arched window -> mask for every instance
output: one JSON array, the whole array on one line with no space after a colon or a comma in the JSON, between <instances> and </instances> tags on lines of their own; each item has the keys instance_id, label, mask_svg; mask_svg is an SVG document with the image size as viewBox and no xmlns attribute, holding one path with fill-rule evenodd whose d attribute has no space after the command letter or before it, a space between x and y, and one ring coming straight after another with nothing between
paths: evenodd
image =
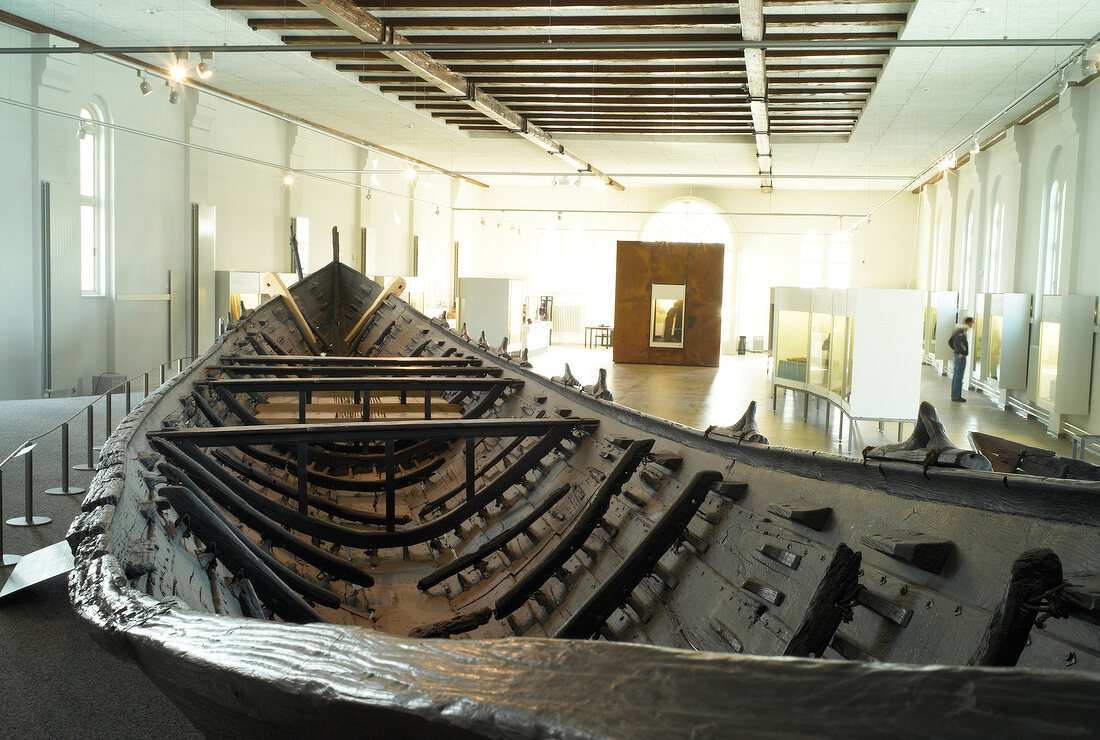
<instances>
[{"instance_id":1,"label":"arched window","mask_svg":"<svg viewBox=\"0 0 1100 740\"><path fill-rule=\"evenodd\" d=\"M960 287L962 292L963 307L969 307L971 298L974 293L974 263L975 217L973 205L974 197L972 192L968 199L965 214L962 260L961 268L962 272L962 279Z\"/></svg>"},{"instance_id":2,"label":"arched window","mask_svg":"<svg viewBox=\"0 0 1100 740\"><path fill-rule=\"evenodd\" d=\"M693 198L685 198L665 205L648 219L640 235L643 241L657 241L703 243L721 243L725 246L723 280L722 323L722 336L728 343L731 339L734 299L734 255L732 235L726 219L707 203Z\"/></svg>"},{"instance_id":3,"label":"arched window","mask_svg":"<svg viewBox=\"0 0 1100 740\"><path fill-rule=\"evenodd\" d=\"M104 295L104 261L106 224L105 211L105 185L106 179L104 129L98 124L103 118L94 107L89 105L81 110L78 134L79 166L80 240L80 264L81 290L84 295Z\"/></svg>"},{"instance_id":4,"label":"arched window","mask_svg":"<svg viewBox=\"0 0 1100 740\"><path fill-rule=\"evenodd\" d=\"M1065 182L1054 180L1047 191L1045 216L1046 228L1040 267L1041 272L1040 283L1043 293L1049 295L1058 294L1061 262L1065 198Z\"/></svg>"},{"instance_id":5,"label":"arched window","mask_svg":"<svg viewBox=\"0 0 1100 740\"><path fill-rule=\"evenodd\" d=\"M992 206L989 215L986 244L980 277L980 281L982 292L994 293L1000 291L1000 277L1001 263L1004 239L1004 207L1000 197L1000 176L994 182L991 192L991 200Z\"/></svg>"},{"instance_id":6,"label":"arched window","mask_svg":"<svg viewBox=\"0 0 1100 740\"><path fill-rule=\"evenodd\" d=\"M944 240L943 227L944 218L942 208L937 210L936 217L934 223L933 240L930 258L928 286L930 290L935 291L940 290L940 266Z\"/></svg>"}]
</instances>

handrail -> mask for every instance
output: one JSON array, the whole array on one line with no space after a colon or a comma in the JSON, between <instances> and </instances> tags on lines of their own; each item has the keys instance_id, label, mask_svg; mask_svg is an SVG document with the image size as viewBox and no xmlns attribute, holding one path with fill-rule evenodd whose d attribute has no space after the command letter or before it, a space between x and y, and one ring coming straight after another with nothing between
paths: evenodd
<instances>
[{"instance_id":1,"label":"handrail","mask_svg":"<svg viewBox=\"0 0 1100 740\"><path fill-rule=\"evenodd\" d=\"M53 427L35 436L29 438L15 448L0 464L0 469L14 458L29 444L45 437L71 422L101 400L140 378L146 378L155 370L160 370L175 363L178 367L177 376L183 371L182 361L187 360L195 360L195 355L186 355L177 357L162 363L157 366L118 383L105 391L83 406L68 418L60 422ZM149 387L145 388L145 398L149 395ZM108 428L107 437L112 432ZM167 380L162 378L161 384Z\"/></svg>"}]
</instances>

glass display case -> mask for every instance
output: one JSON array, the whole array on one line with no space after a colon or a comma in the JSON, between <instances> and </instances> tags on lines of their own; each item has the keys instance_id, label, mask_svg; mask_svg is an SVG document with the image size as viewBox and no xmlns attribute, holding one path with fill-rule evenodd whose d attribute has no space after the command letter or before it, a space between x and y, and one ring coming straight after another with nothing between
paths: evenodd
<instances>
[{"instance_id":1,"label":"glass display case","mask_svg":"<svg viewBox=\"0 0 1100 740\"><path fill-rule=\"evenodd\" d=\"M845 355L845 368L843 377L842 390L841 396L846 402L851 400L852 384L853 358L854 342L854 319L848 319L847 339Z\"/></svg>"},{"instance_id":2,"label":"glass display case","mask_svg":"<svg viewBox=\"0 0 1100 740\"><path fill-rule=\"evenodd\" d=\"M1057 387L1058 363L1060 339L1060 327L1058 323L1043 321L1040 326L1038 376L1037 398L1053 406Z\"/></svg>"},{"instance_id":3,"label":"glass display case","mask_svg":"<svg viewBox=\"0 0 1100 740\"><path fill-rule=\"evenodd\" d=\"M842 316L832 316L832 331L827 355L829 386L829 391L838 396L843 397L847 363L850 358L850 346L848 336L848 320Z\"/></svg>"},{"instance_id":4,"label":"glass display case","mask_svg":"<svg viewBox=\"0 0 1100 740\"><path fill-rule=\"evenodd\" d=\"M828 389L828 360L831 349L833 318L830 314L812 313L810 324L809 367L808 383L824 390Z\"/></svg>"},{"instance_id":5,"label":"glass display case","mask_svg":"<svg viewBox=\"0 0 1100 740\"><path fill-rule=\"evenodd\" d=\"M649 347L683 348L683 328L686 285L662 284L651 284L650 334Z\"/></svg>"},{"instance_id":6,"label":"glass display case","mask_svg":"<svg viewBox=\"0 0 1100 740\"><path fill-rule=\"evenodd\" d=\"M989 320L988 337L988 360L986 364L986 373L988 378L993 381L998 381L1000 377L1002 354L1002 343L1004 328L1004 318L1000 315L990 315Z\"/></svg>"},{"instance_id":7,"label":"glass display case","mask_svg":"<svg viewBox=\"0 0 1100 740\"><path fill-rule=\"evenodd\" d=\"M973 335L973 345L971 349L972 365L972 376L979 380L983 378L983 351L986 345L984 340L986 328L989 323L987 310L989 294L978 293L976 297L976 303L973 315L974 320Z\"/></svg>"},{"instance_id":8,"label":"glass display case","mask_svg":"<svg viewBox=\"0 0 1100 740\"><path fill-rule=\"evenodd\" d=\"M780 310L776 330L776 377L804 383L807 379L807 344L809 329L810 316L807 312Z\"/></svg>"},{"instance_id":9,"label":"glass display case","mask_svg":"<svg viewBox=\"0 0 1100 740\"><path fill-rule=\"evenodd\" d=\"M926 307L924 334L925 340L925 352L929 355L935 355L935 348L937 320L937 308L934 304Z\"/></svg>"}]
</instances>

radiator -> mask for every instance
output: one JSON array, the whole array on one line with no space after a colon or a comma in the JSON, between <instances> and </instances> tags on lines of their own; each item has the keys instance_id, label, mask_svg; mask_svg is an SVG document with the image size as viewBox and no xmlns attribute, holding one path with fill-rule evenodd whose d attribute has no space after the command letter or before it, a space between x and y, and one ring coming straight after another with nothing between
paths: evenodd
<instances>
[{"instance_id":1,"label":"radiator","mask_svg":"<svg viewBox=\"0 0 1100 740\"><path fill-rule=\"evenodd\" d=\"M581 334L583 330L583 304L561 304L555 303L552 311L553 332L564 334Z\"/></svg>"}]
</instances>

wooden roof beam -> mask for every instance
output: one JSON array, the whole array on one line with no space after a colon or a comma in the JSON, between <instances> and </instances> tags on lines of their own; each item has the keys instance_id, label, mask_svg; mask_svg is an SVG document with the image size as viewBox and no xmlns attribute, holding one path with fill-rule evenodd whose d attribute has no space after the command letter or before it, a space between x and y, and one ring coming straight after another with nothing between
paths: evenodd
<instances>
[{"instance_id":1,"label":"wooden roof beam","mask_svg":"<svg viewBox=\"0 0 1100 740\"><path fill-rule=\"evenodd\" d=\"M480 90L466 78L452 71L426 53L414 51L384 51L386 57L400 64L446 93L464 96L469 99L472 107L558 158L577 171L588 171L600 174L591 164L567 149L538 127L530 125L527 120L490 95ZM386 26L376 17L358 7L349 0L303 0L303 4L365 42L383 42L396 45L407 43L406 39ZM624 186L607 177L607 186L622 191Z\"/></svg>"}]
</instances>

